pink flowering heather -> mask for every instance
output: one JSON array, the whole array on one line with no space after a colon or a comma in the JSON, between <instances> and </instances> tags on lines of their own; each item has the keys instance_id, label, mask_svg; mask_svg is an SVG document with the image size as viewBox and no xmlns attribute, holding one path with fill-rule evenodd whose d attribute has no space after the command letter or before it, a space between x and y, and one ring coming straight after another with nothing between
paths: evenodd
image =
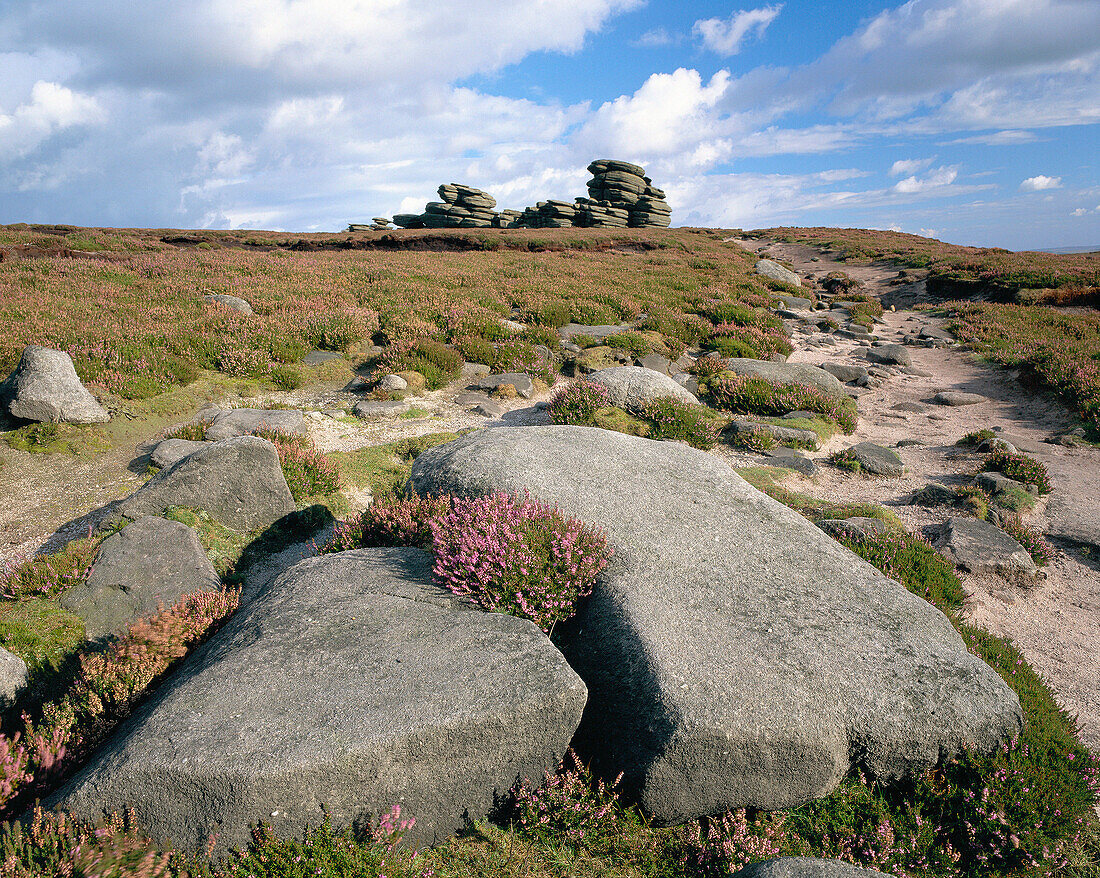
<instances>
[{"instance_id":1,"label":"pink flowering heather","mask_svg":"<svg viewBox=\"0 0 1100 878\"><path fill-rule=\"evenodd\" d=\"M549 413L554 424L593 426L595 413L600 409L611 405L606 387L582 378L573 381L563 388L555 392L549 403Z\"/></svg>"},{"instance_id":2,"label":"pink flowering heather","mask_svg":"<svg viewBox=\"0 0 1100 878\"><path fill-rule=\"evenodd\" d=\"M359 548L384 547L411 547L430 549L432 544L431 522L450 509L451 499L446 496L434 497L413 494L407 497L388 495L376 498L370 507L346 521L337 523L331 539L317 550L319 555Z\"/></svg>"},{"instance_id":3,"label":"pink flowering heather","mask_svg":"<svg viewBox=\"0 0 1100 878\"><path fill-rule=\"evenodd\" d=\"M547 839L558 845L562 841L577 844L595 836L605 834L619 825L622 816L617 789L622 774L611 785L592 778L588 770L570 748L556 773L546 772L543 784L536 789L526 780L512 788L509 811L512 822L518 830L533 837Z\"/></svg>"},{"instance_id":4,"label":"pink flowering heather","mask_svg":"<svg viewBox=\"0 0 1100 878\"><path fill-rule=\"evenodd\" d=\"M454 498L452 508L431 522L432 546L435 557L433 571L439 582L457 594L471 597L486 610L509 613L530 619L546 632L575 613L578 600L590 594L596 577L606 565L610 553L604 535L574 519L565 519L555 508L527 498L498 493L478 498Z\"/></svg>"}]
</instances>

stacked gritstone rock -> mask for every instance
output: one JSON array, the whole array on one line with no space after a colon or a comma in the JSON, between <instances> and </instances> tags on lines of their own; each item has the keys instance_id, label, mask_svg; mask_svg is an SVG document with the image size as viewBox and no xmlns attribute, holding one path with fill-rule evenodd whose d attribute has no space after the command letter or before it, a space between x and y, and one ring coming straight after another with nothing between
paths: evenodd
<instances>
[{"instance_id":1,"label":"stacked gritstone rock","mask_svg":"<svg viewBox=\"0 0 1100 878\"><path fill-rule=\"evenodd\" d=\"M519 226L527 228L568 228L577 224L576 220L578 211L575 203L552 199L545 201L540 201L533 207L528 207L519 215L517 222Z\"/></svg>"},{"instance_id":2,"label":"stacked gritstone rock","mask_svg":"<svg viewBox=\"0 0 1100 878\"><path fill-rule=\"evenodd\" d=\"M522 226L520 222L525 212L512 209L506 209L500 211L493 223L494 227L503 228L517 228Z\"/></svg>"},{"instance_id":3,"label":"stacked gritstone rock","mask_svg":"<svg viewBox=\"0 0 1100 878\"><path fill-rule=\"evenodd\" d=\"M627 214L627 224L631 227L669 227L671 220L671 211L665 199L665 192L652 186L652 182L642 167L624 161L606 159L593 161L587 169L594 177L587 184L591 202L595 202L597 207L607 210L606 205L617 213L625 210ZM589 210L595 226L605 225L600 210Z\"/></svg>"},{"instance_id":4,"label":"stacked gritstone rock","mask_svg":"<svg viewBox=\"0 0 1100 878\"><path fill-rule=\"evenodd\" d=\"M443 202L429 202L421 219L425 228L471 228L492 226L497 214L493 209L496 205L495 199L484 191L471 187L453 183L440 185L438 192Z\"/></svg>"},{"instance_id":5,"label":"stacked gritstone rock","mask_svg":"<svg viewBox=\"0 0 1100 878\"><path fill-rule=\"evenodd\" d=\"M584 227L605 228L626 228L630 223L630 214L628 209L613 205L609 202L585 198L579 198L576 203L578 208L576 225Z\"/></svg>"},{"instance_id":6,"label":"stacked gritstone rock","mask_svg":"<svg viewBox=\"0 0 1100 878\"><path fill-rule=\"evenodd\" d=\"M390 219L387 217L375 217L372 221L371 229L377 231L382 231L389 230L390 226Z\"/></svg>"}]
</instances>

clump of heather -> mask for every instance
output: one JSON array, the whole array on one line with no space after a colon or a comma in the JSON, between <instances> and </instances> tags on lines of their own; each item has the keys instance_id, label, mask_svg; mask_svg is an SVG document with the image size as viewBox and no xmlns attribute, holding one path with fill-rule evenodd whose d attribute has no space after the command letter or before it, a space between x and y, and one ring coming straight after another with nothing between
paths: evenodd
<instances>
[{"instance_id":1,"label":"clump of heather","mask_svg":"<svg viewBox=\"0 0 1100 878\"><path fill-rule=\"evenodd\" d=\"M57 595L72 586L82 583L92 565L100 540L90 535L86 538L69 543L64 550L54 555L34 557L21 562L0 564L0 591L5 597L15 599L50 597Z\"/></svg>"},{"instance_id":2,"label":"clump of heather","mask_svg":"<svg viewBox=\"0 0 1100 878\"><path fill-rule=\"evenodd\" d=\"M513 787L506 815L515 828L530 837L557 844L563 841L576 844L607 834L617 828L622 817L617 788L622 775L610 784L593 779L587 767L582 764L573 750L569 748L556 773L546 772L543 784L535 789L527 780Z\"/></svg>"},{"instance_id":3,"label":"clump of heather","mask_svg":"<svg viewBox=\"0 0 1100 878\"><path fill-rule=\"evenodd\" d=\"M451 498L447 496L421 496L416 494L400 497L391 494L377 497L369 508L344 522L339 522L331 539L318 550L319 555L359 548L384 547L413 547L430 550L432 546L432 522L451 509Z\"/></svg>"},{"instance_id":4,"label":"clump of heather","mask_svg":"<svg viewBox=\"0 0 1100 878\"><path fill-rule=\"evenodd\" d=\"M104 651L87 650L80 656L78 675L60 699L42 706L38 719L23 714L23 730L10 737L0 734L0 818L16 815L31 798L47 792L105 739L121 721L129 715L151 685L177 660L212 632L220 622L237 608L239 592L223 591L216 593L201 593L183 596L173 607L136 622Z\"/></svg>"},{"instance_id":5,"label":"clump of heather","mask_svg":"<svg viewBox=\"0 0 1100 878\"><path fill-rule=\"evenodd\" d=\"M1047 564L1055 557L1055 549L1045 538L1043 533L1040 529L1026 524L1017 516L1006 515L1002 517L1001 528L1020 543L1029 553L1039 567Z\"/></svg>"},{"instance_id":6,"label":"clump of heather","mask_svg":"<svg viewBox=\"0 0 1100 878\"><path fill-rule=\"evenodd\" d=\"M1046 468L1042 463L1022 453L1012 453L1002 449L993 452L987 457L982 466L982 471L997 471L1008 477L1027 484L1036 486L1041 494L1049 493L1052 488Z\"/></svg>"},{"instance_id":7,"label":"clump of heather","mask_svg":"<svg viewBox=\"0 0 1100 878\"><path fill-rule=\"evenodd\" d=\"M339 473L334 463L317 450L309 437L301 435L261 429L255 434L272 442L275 446L283 473L295 502L305 498L332 493L339 488L340 480Z\"/></svg>"},{"instance_id":8,"label":"clump of heather","mask_svg":"<svg viewBox=\"0 0 1100 878\"><path fill-rule=\"evenodd\" d=\"M573 381L563 388L555 392L550 401L548 411L554 424L589 426L595 426L595 416L597 411L611 405L607 390L603 386L589 380L581 378Z\"/></svg>"},{"instance_id":9,"label":"clump of heather","mask_svg":"<svg viewBox=\"0 0 1100 878\"><path fill-rule=\"evenodd\" d=\"M789 383L774 383L762 378L723 372L707 381L707 389L716 407L733 412L770 416L779 415L798 410L818 413L834 421L846 434L855 431L857 416L853 400L842 400L809 386Z\"/></svg>"},{"instance_id":10,"label":"clump of heather","mask_svg":"<svg viewBox=\"0 0 1100 878\"><path fill-rule=\"evenodd\" d=\"M453 498L450 510L431 521L434 574L441 583L456 594L468 596L488 611L503 612L531 619L546 632L576 612L578 600L590 594L596 578L606 565L610 554L604 535L574 519L567 519L554 507L523 497L496 493L480 498Z\"/></svg>"},{"instance_id":11,"label":"clump of heather","mask_svg":"<svg viewBox=\"0 0 1100 878\"><path fill-rule=\"evenodd\" d=\"M683 440L693 447L704 450L712 449L718 442L719 432L713 420L702 406L670 398L659 398L646 403L638 413L643 418L650 422L649 438L661 440Z\"/></svg>"}]
</instances>

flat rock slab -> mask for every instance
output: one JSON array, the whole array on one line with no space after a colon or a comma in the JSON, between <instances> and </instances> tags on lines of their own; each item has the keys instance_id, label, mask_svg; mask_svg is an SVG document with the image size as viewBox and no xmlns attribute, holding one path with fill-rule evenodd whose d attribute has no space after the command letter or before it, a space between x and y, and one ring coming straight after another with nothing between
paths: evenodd
<instances>
[{"instance_id":1,"label":"flat rock slab","mask_svg":"<svg viewBox=\"0 0 1100 878\"><path fill-rule=\"evenodd\" d=\"M870 474L895 478L903 475L904 467L902 459L894 449L888 448L869 442L863 442L850 447L846 450L859 464L862 470Z\"/></svg>"},{"instance_id":2,"label":"flat rock slab","mask_svg":"<svg viewBox=\"0 0 1100 878\"><path fill-rule=\"evenodd\" d=\"M871 362L888 365L912 366L912 357L910 351L901 345L893 344L888 344L870 348L867 352L867 357Z\"/></svg>"},{"instance_id":3,"label":"flat rock slab","mask_svg":"<svg viewBox=\"0 0 1100 878\"><path fill-rule=\"evenodd\" d=\"M795 272L770 259L759 259L754 266L754 272L759 275L790 284L797 287L801 286L801 280Z\"/></svg>"},{"instance_id":4,"label":"flat rock slab","mask_svg":"<svg viewBox=\"0 0 1100 878\"><path fill-rule=\"evenodd\" d=\"M357 402L353 409L354 415L365 420L377 420L389 417L398 417L410 410L410 403L403 400L385 400L365 399Z\"/></svg>"},{"instance_id":5,"label":"flat rock slab","mask_svg":"<svg viewBox=\"0 0 1100 878\"><path fill-rule=\"evenodd\" d=\"M734 435L761 432L768 434L778 443L791 442L814 449L818 446L818 435L812 431L780 426L756 421L741 419L734 419L723 430Z\"/></svg>"},{"instance_id":6,"label":"flat rock slab","mask_svg":"<svg viewBox=\"0 0 1100 878\"><path fill-rule=\"evenodd\" d=\"M736 374L763 378L774 383L801 384L823 391L838 398L848 398L850 394L843 384L833 375L821 368L806 364L779 363L745 358L732 358L724 361L724 369Z\"/></svg>"},{"instance_id":7,"label":"flat rock slab","mask_svg":"<svg viewBox=\"0 0 1100 878\"><path fill-rule=\"evenodd\" d=\"M699 405L699 401L694 395L668 375L641 366L621 366L599 370L589 375L587 379L604 387L612 404L634 414L640 414L647 404L656 400L666 398L689 404Z\"/></svg>"},{"instance_id":8,"label":"flat rock slab","mask_svg":"<svg viewBox=\"0 0 1100 878\"><path fill-rule=\"evenodd\" d=\"M795 857L773 859L748 865L734 873L732 878L877 878L888 878L885 874L875 870L862 868L839 860Z\"/></svg>"},{"instance_id":9,"label":"flat rock slab","mask_svg":"<svg viewBox=\"0 0 1100 878\"><path fill-rule=\"evenodd\" d=\"M776 298L788 308L794 310L810 310L813 305L812 301L807 298L800 297L783 294L777 294Z\"/></svg>"},{"instance_id":10,"label":"flat rock slab","mask_svg":"<svg viewBox=\"0 0 1100 878\"><path fill-rule=\"evenodd\" d=\"M534 394L534 385L531 376L524 373L502 373L489 375L479 380L475 386L482 390L491 391L504 385L510 385L514 386L518 395L525 399L529 399Z\"/></svg>"},{"instance_id":11,"label":"flat rock slab","mask_svg":"<svg viewBox=\"0 0 1100 878\"><path fill-rule=\"evenodd\" d=\"M582 715L586 688L545 635L529 620L484 612L431 582L431 555L414 549L353 550L302 561L277 578L185 663L50 803L91 820L132 806L142 827L161 843L173 842L188 852L203 849L209 833L217 833L219 850L248 845L250 824L262 819L284 837L300 837L306 826L320 824L323 805L338 830L400 805L403 817L417 818L407 837L415 843L437 843L464 825L464 817L483 819L518 778L540 779L559 762Z\"/></svg>"},{"instance_id":12,"label":"flat rock slab","mask_svg":"<svg viewBox=\"0 0 1100 878\"><path fill-rule=\"evenodd\" d=\"M47 423L97 424L109 422L110 415L81 383L69 355L65 352L35 345L26 345L14 370L0 385L0 408L4 408L13 417L24 420Z\"/></svg>"},{"instance_id":13,"label":"flat rock slab","mask_svg":"<svg viewBox=\"0 0 1100 878\"><path fill-rule=\"evenodd\" d=\"M170 608L185 594L220 590L222 583L193 530L182 523L151 516L143 516L101 543L93 566L84 584L70 589L61 596L61 606L84 620L86 636L90 639L120 633L139 618L153 614L160 608Z\"/></svg>"},{"instance_id":14,"label":"flat rock slab","mask_svg":"<svg viewBox=\"0 0 1100 878\"><path fill-rule=\"evenodd\" d=\"M941 391L933 396L931 402L936 405L956 407L972 405L980 403L987 402L988 398L978 394L959 391Z\"/></svg>"},{"instance_id":15,"label":"flat rock slab","mask_svg":"<svg viewBox=\"0 0 1100 878\"><path fill-rule=\"evenodd\" d=\"M769 449L763 452L765 458L773 465L793 470L808 476L812 475L817 471L817 467L813 460L793 449L784 447Z\"/></svg>"},{"instance_id":16,"label":"flat rock slab","mask_svg":"<svg viewBox=\"0 0 1100 878\"><path fill-rule=\"evenodd\" d=\"M1025 548L1013 538L996 526L980 519L967 517L952 517L942 525L935 543L938 550L956 565L974 574L998 574L1010 579L1033 580L1038 570L1035 563Z\"/></svg>"},{"instance_id":17,"label":"flat rock slab","mask_svg":"<svg viewBox=\"0 0 1100 878\"><path fill-rule=\"evenodd\" d=\"M261 431L271 431L302 435L308 432L304 413L300 410L243 408L224 410L214 415L207 429L205 436L207 440L216 441L233 437L247 435Z\"/></svg>"},{"instance_id":18,"label":"flat rock slab","mask_svg":"<svg viewBox=\"0 0 1100 878\"><path fill-rule=\"evenodd\" d=\"M305 354L300 361L303 365L314 366L337 360L343 359L343 355L334 351L315 349Z\"/></svg>"},{"instance_id":19,"label":"flat rock slab","mask_svg":"<svg viewBox=\"0 0 1100 878\"><path fill-rule=\"evenodd\" d=\"M133 519L146 515L159 515L169 506L197 507L205 510L220 523L242 532L267 527L296 508L281 468L275 447L270 441L255 436L240 436L212 443L163 469L116 507L120 515Z\"/></svg>"},{"instance_id":20,"label":"flat rock slab","mask_svg":"<svg viewBox=\"0 0 1100 878\"><path fill-rule=\"evenodd\" d=\"M855 365L827 362L821 364L820 368L836 377L839 381L846 382L850 382L858 380L868 375L866 367Z\"/></svg>"},{"instance_id":21,"label":"flat rock slab","mask_svg":"<svg viewBox=\"0 0 1100 878\"><path fill-rule=\"evenodd\" d=\"M632 330L633 324L609 325L588 325L569 323L562 327L558 331L560 337L567 340L579 335L587 336L594 339L601 340L609 336Z\"/></svg>"},{"instance_id":22,"label":"flat rock slab","mask_svg":"<svg viewBox=\"0 0 1100 878\"><path fill-rule=\"evenodd\" d=\"M800 515L750 487L724 462L702 451L593 428L555 426L482 430L422 453L414 462L410 484L418 493L471 495L523 491L605 531L614 554L578 619L579 632L566 652L591 693L575 744L605 777L624 772L625 787L659 823L668 824L739 807L784 808L826 795L846 776L854 758L880 778L917 773L966 746L988 751L1018 732L1022 722L1018 699L996 673L972 654L944 615L834 541Z\"/></svg>"},{"instance_id":23,"label":"flat rock slab","mask_svg":"<svg viewBox=\"0 0 1100 878\"><path fill-rule=\"evenodd\" d=\"M178 438L172 438L160 441L150 455L150 463L156 467L163 468L170 466L185 457L207 445L209 443Z\"/></svg>"}]
</instances>

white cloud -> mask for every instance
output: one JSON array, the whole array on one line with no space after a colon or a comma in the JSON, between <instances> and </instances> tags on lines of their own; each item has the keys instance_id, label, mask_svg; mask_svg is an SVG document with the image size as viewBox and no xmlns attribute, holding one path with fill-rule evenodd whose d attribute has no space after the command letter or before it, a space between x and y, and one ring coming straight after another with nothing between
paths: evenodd
<instances>
[{"instance_id":1,"label":"white cloud","mask_svg":"<svg viewBox=\"0 0 1100 878\"><path fill-rule=\"evenodd\" d=\"M1010 145L1036 142L1039 138L1031 131L1016 129L1010 129L984 134L970 136L947 141L948 144Z\"/></svg>"},{"instance_id":2,"label":"white cloud","mask_svg":"<svg viewBox=\"0 0 1100 878\"><path fill-rule=\"evenodd\" d=\"M903 174L913 174L929 166L933 160L931 157L924 159L908 159L895 161L888 172L890 176L899 176Z\"/></svg>"},{"instance_id":3,"label":"white cloud","mask_svg":"<svg viewBox=\"0 0 1100 878\"><path fill-rule=\"evenodd\" d=\"M914 194L943 189L953 184L958 175L958 166L944 167L934 169L923 179L914 175L901 180L893 186L893 191L902 194Z\"/></svg>"},{"instance_id":4,"label":"white cloud","mask_svg":"<svg viewBox=\"0 0 1100 878\"><path fill-rule=\"evenodd\" d=\"M57 132L70 127L93 123L101 120L101 110L94 97L81 94L54 82L38 81L33 85L28 102L18 105L10 115L0 114L0 161L10 161L28 154Z\"/></svg>"},{"instance_id":5,"label":"white cloud","mask_svg":"<svg viewBox=\"0 0 1100 878\"><path fill-rule=\"evenodd\" d=\"M705 48L720 55L729 56L739 53L743 42L750 34L760 38L782 9L782 4L748 10L736 11L726 20L715 18L697 20L693 26L693 33L700 37Z\"/></svg>"},{"instance_id":6,"label":"white cloud","mask_svg":"<svg viewBox=\"0 0 1100 878\"><path fill-rule=\"evenodd\" d=\"M1020 185L1020 190L1031 192L1060 188L1062 184L1061 178L1042 175L1037 175L1023 180Z\"/></svg>"},{"instance_id":7,"label":"white cloud","mask_svg":"<svg viewBox=\"0 0 1100 878\"><path fill-rule=\"evenodd\" d=\"M680 43L683 39L683 35L670 33L665 27L661 26L645 32L636 39L631 42L631 45L638 48L656 48L663 47Z\"/></svg>"}]
</instances>

